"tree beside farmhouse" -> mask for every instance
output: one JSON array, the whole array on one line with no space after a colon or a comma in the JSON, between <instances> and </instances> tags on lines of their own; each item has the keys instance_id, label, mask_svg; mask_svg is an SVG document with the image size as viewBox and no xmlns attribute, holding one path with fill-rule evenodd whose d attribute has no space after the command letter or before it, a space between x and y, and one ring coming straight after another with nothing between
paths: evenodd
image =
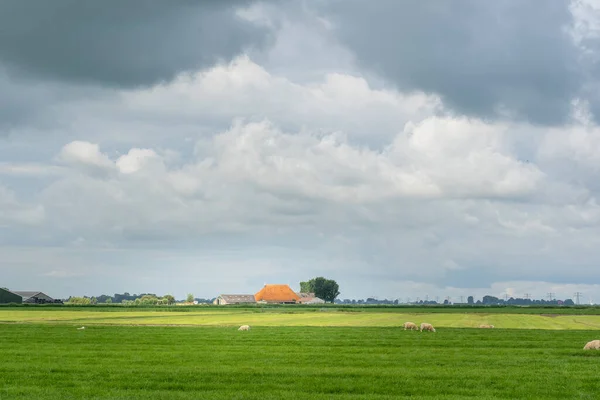
<instances>
[{"instance_id":1,"label":"tree beside farmhouse","mask_svg":"<svg viewBox=\"0 0 600 400\"><path fill-rule=\"evenodd\" d=\"M339 286L335 280L327 279L323 277L317 277L305 282L300 282L300 291L303 293L314 293L316 297L320 298L327 302L333 302L337 297L340 293L339 290Z\"/></svg>"}]
</instances>

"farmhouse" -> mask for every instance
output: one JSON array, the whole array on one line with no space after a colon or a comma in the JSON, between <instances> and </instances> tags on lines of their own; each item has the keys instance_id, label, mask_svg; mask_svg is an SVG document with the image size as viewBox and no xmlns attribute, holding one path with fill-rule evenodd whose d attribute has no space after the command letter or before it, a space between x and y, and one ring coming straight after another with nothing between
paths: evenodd
<instances>
[{"instance_id":1,"label":"farmhouse","mask_svg":"<svg viewBox=\"0 0 600 400\"><path fill-rule=\"evenodd\" d=\"M225 294L220 294L212 303L216 305L239 304L252 304L256 302L254 295L242 294L235 294L229 295Z\"/></svg>"},{"instance_id":2,"label":"farmhouse","mask_svg":"<svg viewBox=\"0 0 600 400\"><path fill-rule=\"evenodd\" d=\"M317 297L316 297L314 293L297 293L300 298L299 303L304 304L324 304L325 302L324 300Z\"/></svg>"},{"instance_id":3,"label":"farmhouse","mask_svg":"<svg viewBox=\"0 0 600 400\"><path fill-rule=\"evenodd\" d=\"M256 302L263 303L288 304L294 304L299 302L300 298L288 285L284 284L266 284L260 291L255 294L255 298Z\"/></svg>"}]
</instances>

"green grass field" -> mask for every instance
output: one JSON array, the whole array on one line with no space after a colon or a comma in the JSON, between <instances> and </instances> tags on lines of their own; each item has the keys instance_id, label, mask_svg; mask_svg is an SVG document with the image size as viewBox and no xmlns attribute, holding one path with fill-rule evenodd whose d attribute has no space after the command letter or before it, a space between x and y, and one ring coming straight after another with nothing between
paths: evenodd
<instances>
[{"instance_id":1,"label":"green grass field","mask_svg":"<svg viewBox=\"0 0 600 400\"><path fill-rule=\"evenodd\" d=\"M327 326L390 327L398 326L409 320L416 323L429 322L438 327L469 328L477 327L481 324L492 324L499 328L522 329L554 329L558 330L573 329L600 329L600 315L581 315L548 313L543 309L544 314L485 313L481 312L472 313L457 309L452 313L447 312L441 313L423 309L409 314L406 309L385 310L375 309L354 312L332 308L315 309L271 308L260 309L214 308L206 309L199 307L183 310L179 307L171 307L171 310L157 309L143 309L101 308L96 310L88 308L73 309L63 308L16 308L0 308L0 322L81 324L94 325L98 324L111 325L171 325L238 326L242 324L249 324L253 326Z\"/></svg>"},{"instance_id":2,"label":"green grass field","mask_svg":"<svg viewBox=\"0 0 600 400\"><path fill-rule=\"evenodd\" d=\"M402 308L395 311L341 312L334 309L297 310L280 308L258 310L193 308L185 310L23 308L0 308L0 400L62 399L394 399L406 397L428 399L500 398L509 399L597 399L600 392L600 351L581 350L587 341L599 338L600 315L537 315L486 313L407 313ZM436 333L405 331L398 327L406 320L435 323ZM501 329L469 329L481 323L492 323ZM236 327L244 322L253 326L249 332L239 332ZM76 330L83 324L86 330Z\"/></svg>"},{"instance_id":3,"label":"green grass field","mask_svg":"<svg viewBox=\"0 0 600 400\"><path fill-rule=\"evenodd\" d=\"M405 396L434 399L493 398L596 399L599 392L600 352L583 352L584 342L595 336L583 331L440 329L435 333L424 333L381 327L257 327L248 332L238 332L235 328L197 327L91 326L82 332L69 325L7 324L1 327L0 399L313 399L395 399Z\"/></svg>"}]
</instances>

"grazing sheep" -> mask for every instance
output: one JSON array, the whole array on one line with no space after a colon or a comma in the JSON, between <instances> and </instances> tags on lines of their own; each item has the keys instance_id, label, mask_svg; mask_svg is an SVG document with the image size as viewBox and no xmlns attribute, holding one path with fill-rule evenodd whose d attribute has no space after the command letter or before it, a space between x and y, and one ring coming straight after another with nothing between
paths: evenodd
<instances>
[{"instance_id":1,"label":"grazing sheep","mask_svg":"<svg viewBox=\"0 0 600 400\"><path fill-rule=\"evenodd\" d=\"M494 328L494 325L483 324L478 327L480 328L485 328L489 329Z\"/></svg>"},{"instance_id":2,"label":"grazing sheep","mask_svg":"<svg viewBox=\"0 0 600 400\"><path fill-rule=\"evenodd\" d=\"M415 323L411 322L406 322L403 324L404 330L417 330L419 329L417 325Z\"/></svg>"},{"instance_id":3,"label":"grazing sheep","mask_svg":"<svg viewBox=\"0 0 600 400\"><path fill-rule=\"evenodd\" d=\"M586 350L592 350L590 349L600 350L600 340L592 340L585 345L583 349Z\"/></svg>"},{"instance_id":4,"label":"grazing sheep","mask_svg":"<svg viewBox=\"0 0 600 400\"><path fill-rule=\"evenodd\" d=\"M79 330L83 330L86 328L83 326L79 328L76 329Z\"/></svg>"},{"instance_id":5,"label":"grazing sheep","mask_svg":"<svg viewBox=\"0 0 600 400\"><path fill-rule=\"evenodd\" d=\"M435 328L430 324L428 323L422 323L420 327L420 330L421 332L425 330L426 331L436 332Z\"/></svg>"},{"instance_id":6,"label":"grazing sheep","mask_svg":"<svg viewBox=\"0 0 600 400\"><path fill-rule=\"evenodd\" d=\"M250 330L250 326L248 325L243 325L237 330L242 331L248 331Z\"/></svg>"}]
</instances>

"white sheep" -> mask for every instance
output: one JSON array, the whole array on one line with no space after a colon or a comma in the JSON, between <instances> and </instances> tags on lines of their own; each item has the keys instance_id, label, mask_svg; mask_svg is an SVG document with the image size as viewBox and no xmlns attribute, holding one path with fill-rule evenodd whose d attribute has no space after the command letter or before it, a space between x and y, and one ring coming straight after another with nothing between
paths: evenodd
<instances>
[{"instance_id":1,"label":"white sheep","mask_svg":"<svg viewBox=\"0 0 600 400\"><path fill-rule=\"evenodd\" d=\"M494 328L494 325L491 325L483 324L478 327L480 328L485 328L490 329Z\"/></svg>"},{"instance_id":2,"label":"white sheep","mask_svg":"<svg viewBox=\"0 0 600 400\"><path fill-rule=\"evenodd\" d=\"M406 322L403 324L404 330L417 330L419 329L417 325L415 323L411 322Z\"/></svg>"},{"instance_id":3,"label":"white sheep","mask_svg":"<svg viewBox=\"0 0 600 400\"><path fill-rule=\"evenodd\" d=\"M420 330L421 332L425 330L426 331L436 332L435 328L430 324L428 323L422 323L420 326Z\"/></svg>"},{"instance_id":4,"label":"white sheep","mask_svg":"<svg viewBox=\"0 0 600 400\"><path fill-rule=\"evenodd\" d=\"M240 326L238 330L241 331L248 331L250 330L250 326L248 325L244 325Z\"/></svg>"},{"instance_id":5,"label":"white sheep","mask_svg":"<svg viewBox=\"0 0 600 400\"><path fill-rule=\"evenodd\" d=\"M586 350L592 350L590 349L600 350L600 340L592 340L585 345L583 349Z\"/></svg>"}]
</instances>

